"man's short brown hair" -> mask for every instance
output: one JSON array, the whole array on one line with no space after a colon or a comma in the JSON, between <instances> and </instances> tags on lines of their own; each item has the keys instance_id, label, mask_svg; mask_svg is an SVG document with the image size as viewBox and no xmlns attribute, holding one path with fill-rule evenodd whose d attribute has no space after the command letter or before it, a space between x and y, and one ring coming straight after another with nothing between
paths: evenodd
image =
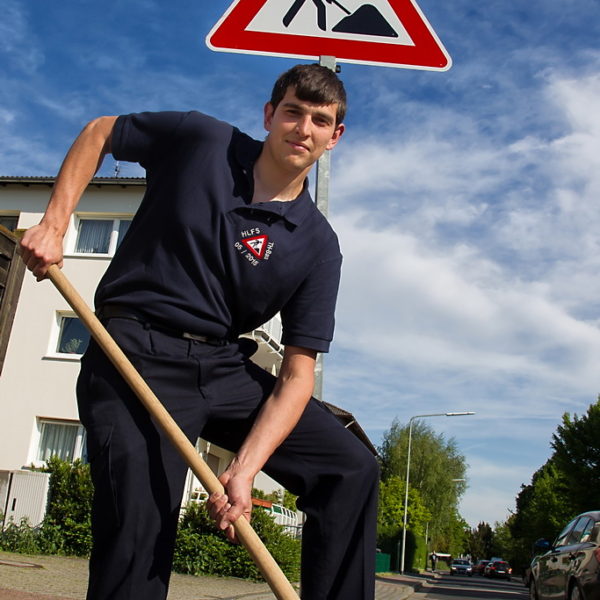
<instances>
[{"instance_id":1,"label":"man's short brown hair","mask_svg":"<svg viewBox=\"0 0 600 600\"><path fill-rule=\"evenodd\" d=\"M275 109L284 97L289 87L294 87L297 98L307 102L311 102L321 105L337 104L336 125L343 121L346 111L346 94L343 83L331 69L317 64L297 65L284 73L277 79L273 88L270 102Z\"/></svg>"}]
</instances>

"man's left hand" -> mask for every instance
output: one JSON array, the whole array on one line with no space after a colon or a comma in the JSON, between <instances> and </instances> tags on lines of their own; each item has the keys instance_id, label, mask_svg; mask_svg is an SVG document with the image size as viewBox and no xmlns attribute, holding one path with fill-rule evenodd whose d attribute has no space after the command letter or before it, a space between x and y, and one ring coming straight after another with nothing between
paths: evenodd
<instances>
[{"instance_id":1,"label":"man's left hand","mask_svg":"<svg viewBox=\"0 0 600 600\"><path fill-rule=\"evenodd\" d=\"M251 492L253 479L237 472L235 460L219 478L225 489L225 494L213 493L207 501L209 515L215 520L217 527L226 533L228 539L233 542L239 542L233 525L242 514L250 522L252 508L251 499Z\"/></svg>"}]
</instances>

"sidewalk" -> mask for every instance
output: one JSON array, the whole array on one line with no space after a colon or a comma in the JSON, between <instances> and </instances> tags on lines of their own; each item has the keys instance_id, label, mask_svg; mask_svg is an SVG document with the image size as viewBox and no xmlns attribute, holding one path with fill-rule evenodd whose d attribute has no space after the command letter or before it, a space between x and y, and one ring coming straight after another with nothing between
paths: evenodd
<instances>
[{"instance_id":1,"label":"sidewalk","mask_svg":"<svg viewBox=\"0 0 600 600\"><path fill-rule=\"evenodd\" d=\"M0 600L82 600L85 596L87 577L87 560L78 558L51 556L28 556L0 551ZM199 577L176 574L172 575L168 600L276 600L266 583L254 583L246 580L205 576ZM405 600L426 581L426 577L418 576L402 576L394 574L386 574L377 577L375 600Z\"/></svg>"}]
</instances>

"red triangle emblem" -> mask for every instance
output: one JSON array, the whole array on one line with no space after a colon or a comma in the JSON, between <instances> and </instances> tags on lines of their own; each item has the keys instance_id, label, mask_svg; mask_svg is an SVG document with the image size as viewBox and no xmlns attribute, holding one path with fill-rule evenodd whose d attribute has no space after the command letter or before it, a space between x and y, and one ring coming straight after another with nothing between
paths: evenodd
<instances>
[{"instance_id":1,"label":"red triangle emblem","mask_svg":"<svg viewBox=\"0 0 600 600\"><path fill-rule=\"evenodd\" d=\"M254 236L255 237L246 238L242 240L242 244L258 259L262 259L265 253L267 246L268 236L264 235Z\"/></svg>"},{"instance_id":2,"label":"red triangle emblem","mask_svg":"<svg viewBox=\"0 0 600 600\"><path fill-rule=\"evenodd\" d=\"M235 0L206 38L206 43L212 50L219 51L317 59L321 56L333 56L340 62L446 71L452 64L450 57L414 0L373 0L362 2L355 0L323 1L307 0Z\"/></svg>"}]
</instances>

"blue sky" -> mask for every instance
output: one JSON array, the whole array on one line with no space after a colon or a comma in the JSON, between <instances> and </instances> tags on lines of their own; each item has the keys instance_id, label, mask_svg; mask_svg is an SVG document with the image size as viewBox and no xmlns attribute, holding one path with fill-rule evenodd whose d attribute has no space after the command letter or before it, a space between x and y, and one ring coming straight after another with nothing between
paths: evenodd
<instances>
[{"instance_id":1,"label":"blue sky","mask_svg":"<svg viewBox=\"0 0 600 600\"><path fill-rule=\"evenodd\" d=\"M453 59L453 68L440 72L344 64L341 71L351 100L346 133L332 155L330 218L339 235L345 258L334 348L326 360L325 399L352 411L377 446L395 418L404 423L417 414L473 410L476 416L428 419L428 425L454 439L467 461L469 486L460 509L469 523L504 521L520 488L550 455L550 438L565 411L582 414L600 391L600 211L600 6L596 0L456 0L452 3L421 0L420 6ZM98 115L162 109L198 109L232 122L255 136L263 136L261 110L276 76L300 60L211 52L203 38L230 5L224 0L205 2L141 0L94 2L90 1L4 0L0 32L0 175L54 175L65 152L85 122ZM122 176L143 175L138 166L121 164ZM114 161L107 160L100 174L113 175Z\"/></svg>"}]
</instances>

